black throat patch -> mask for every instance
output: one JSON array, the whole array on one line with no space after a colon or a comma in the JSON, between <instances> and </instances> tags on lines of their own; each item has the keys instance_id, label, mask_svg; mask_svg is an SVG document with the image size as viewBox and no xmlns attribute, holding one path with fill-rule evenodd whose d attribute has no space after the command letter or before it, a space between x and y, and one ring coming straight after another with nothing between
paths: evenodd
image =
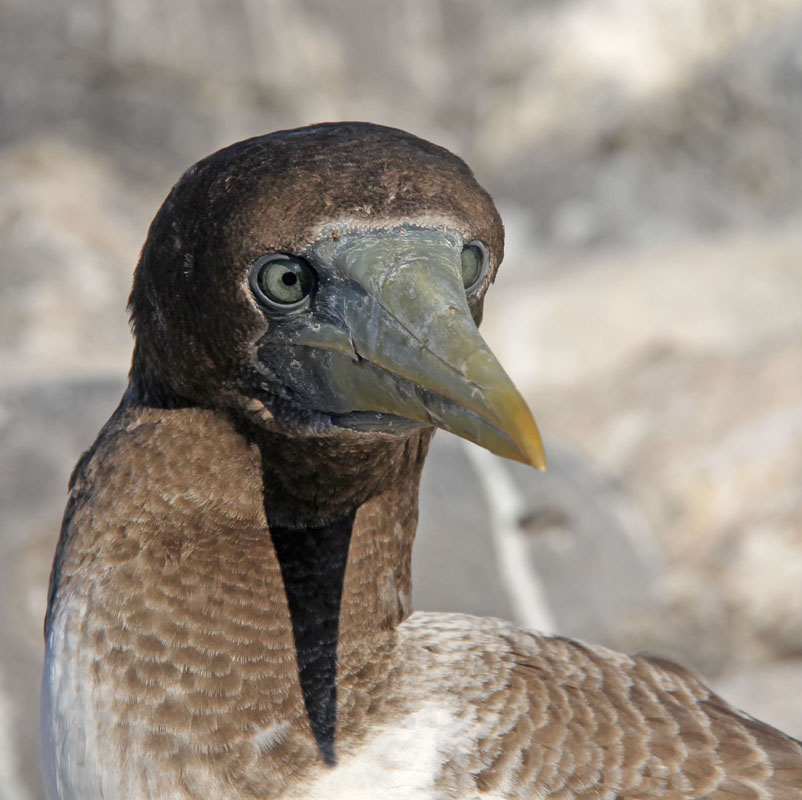
<instances>
[{"instance_id":1,"label":"black throat patch","mask_svg":"<svg viewBox=\"0 0 802 800\"><path fill-rule=\"evenodd\" d=\"M308 717L322 757L326 764L333 766L336 762L334 743L337 717L337 653L340 607L349 547L356 510L318 527L297 528L270 524L270 533L280 565L292 623L301 688Z\"/></svg>"}]
</instances>

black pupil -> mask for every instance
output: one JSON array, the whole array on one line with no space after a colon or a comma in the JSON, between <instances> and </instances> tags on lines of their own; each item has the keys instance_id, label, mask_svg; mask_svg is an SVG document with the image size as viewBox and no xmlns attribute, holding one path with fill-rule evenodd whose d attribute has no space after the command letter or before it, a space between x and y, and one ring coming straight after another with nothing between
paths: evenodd
<instances>
[{"instance_id":1,"label":"black pupil","mask_svg":"<svg viewBox=\"0 0 802 800\"><path fill-rule=\"evenodd\" d=\"M283 283L287 286L291 286L295 284L298 280L297 276L294 272L288 271L283 274L281 279Z\"/></svg>"}]
</instances>

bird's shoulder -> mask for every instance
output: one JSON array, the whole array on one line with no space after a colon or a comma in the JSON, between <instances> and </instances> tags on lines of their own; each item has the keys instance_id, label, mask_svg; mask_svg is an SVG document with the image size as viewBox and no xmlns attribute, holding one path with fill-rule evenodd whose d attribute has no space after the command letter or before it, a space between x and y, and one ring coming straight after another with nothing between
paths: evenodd
<instances>
[{"instance_id":1,"label":"bird's shoulder","mask_svg":"<svg viewBox=\"0 0 802 800\"><path fill-rule=\"evenodd\" d=\"M469 758L479 788L512 797L536 786L550 788L554 797L571 790L576 798L611 796L657 798L669 796L725 798L731 794L787 800L798 797L802 779L802 743L739 711L708 688L690 671L666 659L645 654L627 655L567 638L532 632L502 620L465 615L416 612L398 628L399 644L410 672L409 689L430 702L437 697L450 712L454 729L474 748Z\"/></svg>"}]
</instances>

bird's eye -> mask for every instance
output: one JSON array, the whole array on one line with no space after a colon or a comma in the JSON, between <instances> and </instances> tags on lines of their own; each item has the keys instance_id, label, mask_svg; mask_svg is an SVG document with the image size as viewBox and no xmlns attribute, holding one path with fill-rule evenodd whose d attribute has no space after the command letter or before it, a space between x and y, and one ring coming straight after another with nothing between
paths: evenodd
<instances>
[{"instance_id":1,"label":"bird's eye","mask_svg":"<svg viewBox=\"0 0 802 800\"><path fill-rule=\"evenodd\" d=\"M283 312L296 311L306 308L315 283L315 275L311 267L301 259L283 254L274 254L260 257L252 266L250 274L250 286L258 300L269 309Z\"/></svg>"},{"instance_id":2,"label":"bird's eye","mask_svg":"<svg viewBox=\"0 0 802 800\"><path fill-rule=\"evenodd\" d=\"M475 240L464 246L461 255L461 266L463 283L465 288L469 292L479 286L485 275L488 260L486 247L479 240Z\"/></svg>"}]
</instances>

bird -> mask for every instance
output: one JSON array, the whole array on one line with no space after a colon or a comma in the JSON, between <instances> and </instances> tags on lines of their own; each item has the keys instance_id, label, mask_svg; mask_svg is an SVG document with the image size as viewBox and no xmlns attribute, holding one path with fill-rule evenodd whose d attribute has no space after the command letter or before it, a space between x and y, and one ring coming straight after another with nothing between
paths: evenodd
<instances>
[{"instance_id":1,"label":"bird","mask_svg":"<svg viewBox=\"0 0 802 800\"><path fill-rule=\"evenodd\" d=\"M496 454L544 469L545 450L528 406L478 332L485 296L503 258L503 224L491 198L458 155L406 132L370 123L338 122L274 132L233 144L199 161L181 176L152 221L135 271L129 306L135 342L128 385L118 407L75 467L49 585L41 711L42 766L48 800L293 798L657 800L802 797L802 743L732 707L684 668L654 655L626 655L568 638L529 631L498 619L412 610L410 565L422 464L434 429L448 430Z\"/></svg>"}]
</instances>

